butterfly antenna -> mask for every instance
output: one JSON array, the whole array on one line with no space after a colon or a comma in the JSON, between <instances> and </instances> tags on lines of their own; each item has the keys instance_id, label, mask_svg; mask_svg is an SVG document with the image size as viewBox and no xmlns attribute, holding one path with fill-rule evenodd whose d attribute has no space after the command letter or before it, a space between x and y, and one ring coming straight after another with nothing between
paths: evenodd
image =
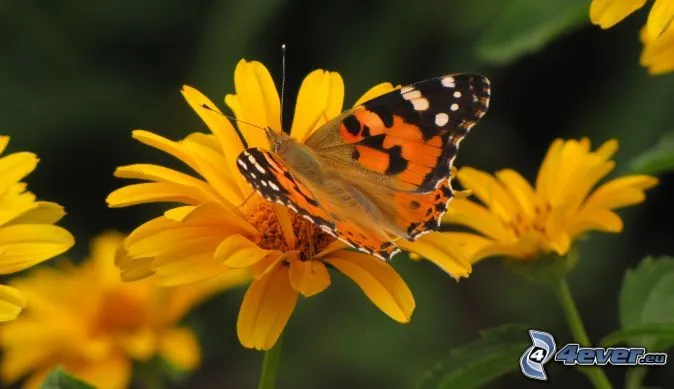
<instances>
[{"instance_id":1,"label":"butterfly antenna","mask_svg":"<svg viewBox=\"0 0 674 389\"><path fill-rule=\"evenodd\" d=\"M283 117L285 88L286 74L286 45L282 43L281 47L282 67L282 77L281 92L280 101L281 105L280 118L281 127L283 130Z\"/></svg>"},{"instance_id":2,"label":"butterfly antenna","mask_svg":"<svg viewBox=\"0 0 674 389\"><path fill-rule=\"evenodd\" d=\"M266 133L266 131L264 127L248 122L241 120L229 115L224 114L221 112L211 107L202 102L201 107L207 110L215 113L226 118L236 122L249 125L253 127L261 130ZM243 144L246 149L248 147L246 139L244 138L237 125L235 129Z\"/></svg>"}]
</instances>

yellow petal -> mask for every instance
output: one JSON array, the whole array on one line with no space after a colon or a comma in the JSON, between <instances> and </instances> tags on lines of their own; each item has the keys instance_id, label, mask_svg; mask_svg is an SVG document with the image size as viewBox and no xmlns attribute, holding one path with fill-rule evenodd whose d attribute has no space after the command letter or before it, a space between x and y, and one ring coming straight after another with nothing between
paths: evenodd
<instances>
[{"instance_id":1,"label":"yellow petal","mask_svg":"<svg viewBox=\"0 0 674 389\"><path fill-rule=\"evenodd\" d=\"M458 172L457 178L465 188L472 190L475 195L497 215L503 220L508 221L513 220L518 211L518 207L514 200L500 183L494 177L487 173L479 170L467 167L463 167Z\"/></svg>"},{"instance_id":2,"label":"yellow petal","mask_svg":"<svg viewBox=\"0 0 674 389\"><path fill-rule=\"evenodd\" d=\"M288 266L278 266L275 270L262 279L256 280L249 287L244 297L239 314L237 324L237 330L240 341L243 346L260 350L270 349L276 342L287 323L297 302L298 292L293 289L290 283Z\"/></svg>"},{"instance_id":3,"label":"yellow petal","mask_svg":"<svg viewBox=\"0 0 674 389\"><path fill-rule=\"evenodd\" d=\"M342 109L344 94L344 86L342 78L338 73L321 70L315 70L308 75L303 81L298 94L294 118L290 135L302 143L311 133L322 125L328 120L338 115Z\"/></svg>"},{"instance_id":4,"label":"yellow petal","mask_svg":"<svg viewBox=\"0 0 674 389\"><path fill-rule=\"evenodd\" d=\"M443 218L443 222L453 224L463 225L481 233L495 240L508 242L509 241L514 241L515 237L512 231L493 213L488 210L484 207L470 200L458 199L454 199L449 205L447 212Z\"/></svg>"},{"instance_id":5,"label":"yellow petal","mask_svg":"<svg viewBox=\"0 0 674 389\"><path fill-rule=\"evenodd\" d=\"M655 1L651 9L647 20L646 29L649 40L655 40L661 35L664 30L670 27L674 18L674 3L670 0L655 0Z\"/></svg>"},{"instance_id":6,"label":"yellow petal","mask_svg":"<svg viewBox=\"0 0 674 389\"><path fill-rule=\"evenodd\" d=\"M199 251L201 252L186 253L181 255L177 255L169 253L157 257L153 264L152 270L156 273L158 285L163 287L182 285L208 280L221 274L230 269L215 261L212 250Z\"/></svg>"},{"instance_id":7,"label":"yellow petal","mask_svg":"<svg viewBox=\"0 0 674 389\"><path fill-rule=\"evenodd\" d=\"M200 362L200 354L199 343L194 333L188 329L182 328L172 328L164 333L159 346L161 355L182 370L190 371L197 367Z\"/></svg>"},{"instance_id":8,"label":"yellow petal","mask_svg":"<svg viewBox=\"0 0 674 389\"><path fill-rule=\"evenodd\" d=\"M192 204L197 204L203 201L203 198L199 192L184 186L171 183L156 182L148 183L134 184L122 187L110 193L106 199L108 206L112 208L124 207L147 203L162 202L170 202Z\"/></svg>"},{"instance_id":9,"label":"yellow petal","mask_svg":"<svg viewBox=\"0 0 674 389\"><path fill-rule=\"evenodd\" d=\"M554 185L556 177L554 173L557 170L560 156L564 142L560 139L555 139L549 148L545 156L538 173L535 186L537 194L542 198L546 199L548 198L549 186Z\"/></svg>"},{"instance_id":10,"label":"yellow petal","mask_svg":"<svg viewBox=\"0 0 674 389\"><path fill-rule=\"evenodd\" d=\"M289 260L290 266L289 274L290 282L294 289L306 297L310 297L323 291L329 286L331 282L328 270L322 262L318 260L301 260L293 258L292 260Z\"/></svg>"},{"instance_id":11,"label":"yellow petal","mask_svg":"<svg viewBox=\"0 0 674 389\"><path fill-rule=\"evenodd\" d=\"M674 70L674 27L669 27L658 38L652 41L644 40L644 49L642 52L640 60L642 66L648 67L650 74L660 74ZM642 37L646 34L642 33Z\"/></svg>"},{"instance_id":12,"label":"yellow petal","mask_svg":"<svg viewBox=\"0 0 674 389\"><path fill-rule=\"evenodd\" d=\"M577 215L573 222L567 227L568 234L574 238L589 230L596 230L616 233L622 231L623 225L622 221L618 215L611 211L606 209L595 209L591 210L586 210Z\"/></svg>"},{"instance_id":13,"label":"yellow petal","mask_svg":"<svg viewBox=\"0 0 674 389\"><path fill-rule=\"evenodd\" d=\"M18 153L13 153L0 158L0 183L2 183L1 187L6 187L9 185L17 182L24 178L36 168L38 162L38 158L35 154L27 152L16 152Z\"/></svg>"},{"instance_id":14,"label":"yellow petal","mask_svg":"<svg viewBox=\"0 0 674 389\"><path fill-rule=\"evenodd\" d=\"M280 113L280 100L272 78L267 69L260 62L254 61L248 62L242 59L237 65L235 69L234 79L236 94L226 96L225 102L234 112L237 119L243 121L236 124L246 139L249 147L269 148L265 133L260 129L244 123L250 123L263 128L269 127L277 132L281 132Z\"/></svg>"},{"instance_id":15,"label":"yellow petal","mask_svg":"<svg viewBox=\"0 0 674 389\"><path fill-rule=\"evenodd\" d=\"M234 165L234 161L238 155L230 155L228 159L223 154L222 148L215 149L199 142L195 136L189 136L180 142L175 142L147 131L136 130L132 133L134 139L176 157L202 176L221 195L230 202L240 202L243 198L242 192L239 190L238 181L240 177L239 171L230 169L238 169ZM213 136L202 134L204 136Z\"/></svg>"},{"instance_id":16,"label":"yellow petal","mask_svg":"<svg viewBox=\"0 0 674 389\"><path fill-rule=\"evenodd\" d=\"M26 306L26 301L22 294L15 288L8 286L0 285L0 322L14 320L18 315Z\"/></svg>"},{"instance_id":17,"label":"yellow petal","mask_svg":"<svg viewBox=\"0 0 674 389\"><path fill-rule=\"evenodd\" d=\"M8 136L0 136L0 154L2 154L5 150L10 140L10 137Z\"/></svg>"},{"instance_id":18,"label":"yellow petal","mask_svg":"<svg viewBox=\"0 0 674 389\"><path fill-rule=\"evenodd\" d=\"M587 208L605 208L614 209L636 204L644 201L645 197L644 191L658 184L658 179L654 177L643 175L632 175L623 177L609 181L598 188L589 196L584 206Z\"/></svg>"},{"instance_id":19,"label":"yellow petal","mask_svg":"<svg viewBox=\"0 0 674 389\"><path fill-rule=\"evenodd\" d=\"M373 256L355 252L341 251L338 256L330 256L322 260L332 265L356 283L376 306L393 319L402 323L409 322L415 307L415 302L411 292L405 282L389 264Z\"/></svg>"},{"instance_id":20,"label":"yellow petal","mask_svg":"<svg viewBox=\"0 0 674 389\"><path fill-rule=\"evenodd\" d=\"M398 242L398 245L406 250L414 252L431 261L454 278L467 277L471 270L471 262L464 254L461 248L456 243L448 239L448 236L440 233L431 233L421 237L414 242L410 242L402 240Z\"/></svg>"},{"instance_id":21,"label":"yellow petal","mask_svg":"<svg viewBox=\"0 0 674 389\"><path fill-rule=\"evenodd\" d=\"M597 154L606 160L610 159L617 151L619 147L619 142L615 139L610 139L602 144L595 152Z\"/></svg>"},{"instance_id":22,"label":"yellow petal","mask_svg":"<svg viewBox=\"0 0 674 389\"><path fill-rule=\"evenodd\" d=\"M537 197L531 185L516 171L509 169L505 169L496 173L497 178L501 181L512 197L518 203L519 207L526 216L533 217L535 213L535 208L537 204Z\"/></svg>"},{"instance_id":23,"label":"yellow petal","mask_svg":"<svg viewBox=\"0 0 674 389\"><path fill-rule=\"evenodd\" d=\"M82 365L72 369L72 374L84 381L93 385L98 388L115 389L123 389L128 387L131 377L131 361L125 356L120 353L116 353L105 359L91 363Z\"/></svg>"},{"instance_id":24,"label":"yellow petal","mask_svg":"<svg viewBox=\"0 0 674 389\"><path fill-rule=\"evenodd\" d=\"M237 182L239 190L245 196L249 193L249 189L245 181L238 172L238 168L235 166L238 155L242 152L244 147L239 135L234 128L228 119L222 115L221 111L207 97L197 90L188 86L183 86L182 93L187 102L206 124L217 139L219 143L221 151L224 155L227 169L232 176Z\"/></svg>"},{"instance_id":25,"label":"yellow petal","mask_svg":"<svg viewBox=\"0 0 674 389\"><path fill-rule=\"evenodd\" d=\"M593 24L599 25L605 29L609 28L621 21L630 14L643 6L646 2L646 0L592 0L590 7L590 18Z\"/></svg>"},{"instance_id":26,"label":"yellow petal","mask_svg":"<svg viewBox=\"0 0 674 389\"><path fill-rule=\"evenodd\" d=\"M168 302L162 308L162 314L165 323L173 323L177 322L191 309L210 297L224 290L233 288L250 282L250 275L248 269L230 269L217 276L199 283L174 288L166 289L169 293Z\"/></svg>"},{"instance_id":27,"label":"yellow petal","mask_svg":"<svg viewBox=\"0 0 674 389\"><path fill-rule=\"evenodd\" d=\"M213 192L212 188L203 181L189 175L162 166L150 164L136 164L118 167L114 173L116 177L161 182L184 186L185 190L189 190L192 196L199 199L201 202L218 201L218 197Z\"/></svg>"},{"instance_id":28,"label":"yellow petal","mask_svg":"<svg viewBox=\"0 0 674 389\"><path fill-rule=\"evenodd\" d=\"M58 226L38 224L24 224L5 226L0 228L0 274L7 274L28 268L38 263L63 253L74 245L74 238L68 231Z\"/></svg>"},{"instance_id":29,"label":"yellow petal","mask_svg":"<svg viewBox=\"0 0 674 389\"><path fill-rule=\"evenodd\" d=\"M266 257L270 251L261 248L243 236L238 234L234 234L227 237L219 244L215 252L215 258L216 262L221 263L230 268L244 268L249 267Z\"/></svg>"},{"instance_id":30,"label":"yellow petal","mask_svg":"<svg viewBox=\"0 0 674 389\"><path fill-rule=\"evenodd\" d=\"M35 203L35 207L15 218L10 221L9 224L53 224L59 221L65 214L63 207L56 203L43 201L39 201Z\"/></svg>"},{"instance_id":31,"label":"yellow petal","mask_svg":"<svg viewBox=\"0 0 674 389\"><path fill-rule=\"evenodd\" d=\"M389 82L384 82L379 84L378 84L371 88L362 95L356 102L353 106L357 106L391 91L400 87L395 87Z\"/></svg>"},{"instance_id":32,"label":"yellow petal","mask_svg":"<svg viewBox=\"0 0 674 389\"><path fill-rule=\"evenodd\" d=\"M296 239L291 218L289 213L288 208L280 204L272 203L273 209L279 223L286 242L290 249L295 249Z\"/></svg>"},{"instance_id":33,"label":"yellow petal","mask_svg":"<svg viewBox=\"0 0 674 389\"><path fill-rule=\"evenodd\" d=\"M271 272L278 266L292 258L299 259L300 254L299 250L293 250L282 253L277 250L271 250L267 256L250 267L251 275L254 279L261 279Z\"/></svg>"}]
</instances>

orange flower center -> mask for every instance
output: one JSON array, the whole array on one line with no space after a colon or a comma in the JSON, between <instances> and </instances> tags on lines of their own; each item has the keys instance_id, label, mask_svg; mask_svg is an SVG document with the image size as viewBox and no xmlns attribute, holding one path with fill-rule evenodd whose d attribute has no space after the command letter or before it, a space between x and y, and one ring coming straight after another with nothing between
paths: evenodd
<instances>
[{"instance_id":1,"label":"orange flower center","mask_svg":"<svg viewBox=\"0 0 674 389\"><path fill-rule=\"evenodd\" d=\"M547 201L543 207L536 205L534 209L535 214L533 218L529 218L520 212L515 215L515 220L507 223L507 226L514 231L515 235L519 238L532 231L542 234L545 234L547 221L553 207Z\"/></svg>"},{"instance_id":2,"label":"orange flower center","mask_svg":"<svg viewBox=\"0 0 674 389\"><path fill-rule=\"evenodd\" d=\"M335 241L334 237L320 229L317 225L307 220L298 214L288 211L295 239L295 243L293 246L288 240L284 234L281 224L275 211L273 204L265 200L261 200L251 208L247 215L247 219L261 234L261 240L257 243L261 248L269 250L278 250L284 252L295 250L299 250L301 260L308 260Z\"/></svg>"},{"instance_id":3,"label":"orange flower center","mask_svg":"<svg viewBox=\"0 0 674 389\"><path fill-rule=\"evenodd\" d=\"M146 321L146 313L141 302L134 296L120 290L116 290L108 293L103 300L99 308L97 319L94 329L94 333L114 333L131 332L141 327Z\"/></svg>"}]
</instances>

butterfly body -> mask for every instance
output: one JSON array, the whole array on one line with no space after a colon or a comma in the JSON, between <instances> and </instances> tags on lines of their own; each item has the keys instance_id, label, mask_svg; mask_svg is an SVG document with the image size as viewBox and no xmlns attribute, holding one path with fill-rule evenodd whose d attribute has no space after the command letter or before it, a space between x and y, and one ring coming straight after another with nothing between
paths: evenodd
<instances>
[{"instance_id":1,"label":"butterfly body","mask_svg":"<svg viewBox=\"0 0 674 389\"><path fill-rule=\"evenodd\" d=\"M399 251L395 243L398 239L414 240L425 233L436 230L452 196L449 174L459 143L473 125L486 113L490 94L488 79L477 75L457 74L424 81L392 91L353 108L327 122L301 143L285 134L266 129L270 150L251 148L242 152L237 161L240 171L249 184L265 198L282 204L316 224L324 230L360 250L387 260Z\"/></svg>"}]
</instances>

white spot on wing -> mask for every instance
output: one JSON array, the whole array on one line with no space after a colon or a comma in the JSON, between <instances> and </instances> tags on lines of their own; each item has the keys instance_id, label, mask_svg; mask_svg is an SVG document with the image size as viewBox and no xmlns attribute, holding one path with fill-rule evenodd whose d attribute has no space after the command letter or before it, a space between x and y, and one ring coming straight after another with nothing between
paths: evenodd
<instances>
[{"instance_id":1,"label":"white spot on wing","mask_svg":"<svg viewBox=\"0 0 674 389\"><path fill-rule=\"evenodd\" d=\"M405 94L409 92L414 90L415 89L411 86L405 86L401 88L400 91L401 94Z\"/></svg>"},{"instance_id":2,"label":"white spot on wing","mask_svg":"<svg viewBox=\"0 0 674 389\"><path fill-rule=\"evenodd\" d=\"M448 114L444 113L437 113L435 117L435 123L436 125L441 127L447 124L449 120L449 118Z\"/></svg>"},{"instance_id":3,"label":"white spot on wing","mask_svg":"<svg viewBox=\"0 0 674 389\"><path fill-rule=\"evenodd\" d=\"M451 105L450 108L453 111L455 111L459 109L459 105L455 103Z\"/></svg>"},{"instance_id":4,"label":"white spot on wing","mask_svg":"<svg viewBox=\"0 0 674 389\"><path fill-rule=\"evenodd\" d=\"M265 170L264 169L260 164L256 163L255 164L255 168L261 173L265 173Z\"/></svg>"},{"instance_id":5,"label":"white spot on wing","mask_svg":"<svg viewBox=\"0 0 674 389\"><path fill-rule=\"evenodd\" d=\"M255 159L252 155L248 154L248 160L251 162L249 163L256 164L256 160Z\"/></svg>"},{"instance_id":6,"label":"white spot on wing","mask_svg":"<svg viewBox=\"0 0 674 389\"><path fill-rule=\"evenodd\" d=\"M445 87L450 88L454 88L455 86L455 81L453 77L452 76L448 76L441 79L441 84Z\"/></svg>"},{"instance_id":7,"label":"white spot on wing","mask_svg":"<svg viewBox=\"0 0 674 389\"><path fill-rule=\"evenodd\" d=\"M246 164L240 159L237 160L238 165L242 167L245 170L249 169L248 168Z\"/></svg>"},{"instance_id":8,"label":"white spot on wing","mask_svg":"<svg viewBox=\"0 0 674 389\"><path fill-rule=\"evenodd\" d=\"M453 94L454 97L456 98L460 98L462 95L460 91L455 91Z\"/></svg>"},{"instance_id":9,"label":"white spot on wing","mask_svg":"<svg viewBox=\"0 0 674 389\"><path fill-rule=\"evenodd\" d=\"M277 191L281 190L280 189L277 185L270 181L269 184L269 185L273 190Z\"/></svg>"},{"instance_id":10,"label":"white spot on wing","mask_svg":"<svg viewBox=\"0 0 674 389\"><path fill-rule=\"evenodd\" d=\"M423 98L419 98L417 99L411 100L413 106L416 111L424 111L428 109L429 107L429 103L427 99Z\"/></svg>"},{"instance_id":11,"label":"white spot on wing","mask_svg":"<svg viewBox=\"0 0 674 389\"><path fill-rule=\"evenodd\" d=\"M412 100L416 99L421 98L421 92L418 90L410 90L409 92L405 93L402 94L402 97L406 100Z\"/></svg>"}]
</instances>

